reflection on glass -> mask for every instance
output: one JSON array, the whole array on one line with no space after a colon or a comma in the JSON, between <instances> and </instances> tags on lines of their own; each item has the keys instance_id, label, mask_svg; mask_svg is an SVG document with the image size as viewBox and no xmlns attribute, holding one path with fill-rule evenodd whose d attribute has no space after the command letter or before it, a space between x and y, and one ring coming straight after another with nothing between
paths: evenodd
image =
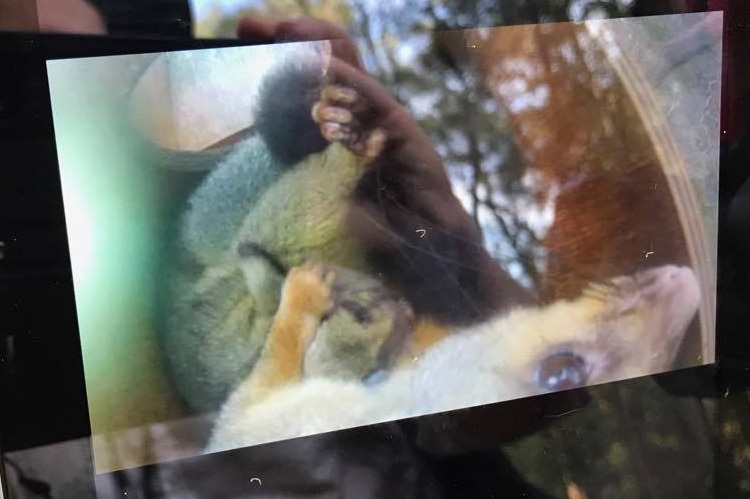
<instances>
[{"instance_id":1,"label":"reflection on glass","mask_svg":"<svg viewBox=\"0 0 750 499\"><path fill-rule=\"evenodd\" d=\"M691 81L658 55L634 64L640 38L660 48L688 23L700 29L700 16L443 32L363 54L366 65L380 60L385 87L337 53L336 45L286 45L284 58L265 46L211 51L51 62L49 72L67 220L70 240L97 471L99 488L114 487L108 480L169 480L166 475L202 476L231 456L271 463L295 454L313 475L310 461L330 458L344 469L381 465L372 481L388 481L387 463L408 461L403 488L429 482L454 454L478 448L465 425L443 435L432 427L442 416L386 427L393 447L381 453L366 450L382 441L381 429L368 428L207 457L201 454L599 384L712 361L717 136L719 55L709 37L690 64ZM641 436L635 431L600 448L603 477L614 467L637 469L647 449L676 451L683 436L665 429ZM602 387L586 410L567 392L555 400L572 400L581 420L628 426L626 415L605 415L613 398L629 398L628 388ZM637 496L642 486L626 478L608 484L614 495ZM233 480L246 469L240 464L214 486L246 488ZM514 462L533 468L535 459L521 448L511 452ZM156 470L120 471L178 458L191 458ZM673 426L644 406L642 424ZM701 147L679 127L700 121ZM346 485L300 482L322 494ZM492 408L475 408L463 413L491 421ZM565 476L567 494L576 494L580 480ZM432 457L411 455L412 438ZM506 457L479 456L511 470ZM532 411L531 425L554 411ZM498 445L521 435L511 432L493 441ZM214 487L206 476L189 487ZM363 438L365 450L345 452ZM533 478L546 487L543 467ZM537 433L537 449L551 435ZM582 463L565 463L570 475ZM197 72L209 62L214 74Z\"/></svg>"}]
</instances>

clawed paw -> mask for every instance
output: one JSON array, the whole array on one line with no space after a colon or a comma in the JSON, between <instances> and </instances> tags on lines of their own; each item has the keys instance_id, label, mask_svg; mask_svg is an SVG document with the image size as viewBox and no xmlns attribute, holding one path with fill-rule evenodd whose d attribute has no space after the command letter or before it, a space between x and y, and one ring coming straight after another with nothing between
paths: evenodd
<instances>
[{"instance_id":1,"label":"clawed paw","mask_svg":"<svg viewBox=\"0 0 750 499\"><path fill-rule=\"evenodd\" d=\"M320 318L333 308L332 288L335 277L335 273L320 264L308 262L300 266L290 269L285 282L283 293L283 299L291 301L291 305L299 312L305 312Z\"/></svg>"},{"instance_id":2,"label":"clawed paw","mask_svg":"<svg viewBox=\"0 0 750 499\"><path fill-rule=\"evenodd\" d=\"M340 142L355 154L371 161L378 157L384 148L387 138L386 131L378 127L367 130L362 118L372 114L367 112L365 104L357 91L348 87L337 85L327 85L322 89L319 100L313 107L312 116L315 122L319 124L322 136L330 142Z\"/></svg>"}]
</instances>

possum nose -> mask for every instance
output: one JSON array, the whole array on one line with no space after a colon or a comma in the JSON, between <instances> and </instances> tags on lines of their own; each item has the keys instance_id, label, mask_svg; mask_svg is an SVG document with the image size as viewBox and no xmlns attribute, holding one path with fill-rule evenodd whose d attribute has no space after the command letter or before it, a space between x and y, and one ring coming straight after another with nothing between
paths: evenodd
<instances>
[{"instance_id":1,"label":"possum nose","mask_svg":"<svg viewBox=\"0 0 750 499\"><path fill-rule=\"evenodd\" d=\"M672 337L683 334L688 324L699 308L701 295L700 284L694 272L689 267L665 266L653 270L659 277L646 293L650 297L649 304L653 310L660 310L660 316L668 322L661 327Z\"/></svg>"},{"instance_id":2,"label":"possum nose","mask_svg":"<svg viewBox=\"0 0 750 499\"><path fill-rule=\"evenodd\" d=\"M691 292L697 287L697 282L691 269L686 267L681 267L673 265L666 265L642 271L636 275L635 283L641 294L646 297L653 299L668 298L678 293Z\"/></svg>"},{"instance_id":3,"label":"possum nose","mask_svg":"<svg viewBox=\"0 0 750 499\"><path fill-rule=\"evenodd\" d=\"M693 271L689 267L667 266L656 269L659 273L658 279L656 283L661 294L669 295L677 293L686 297L691 303L697 301L700 293L697 279Z\"/></svg>"}]
</instances>

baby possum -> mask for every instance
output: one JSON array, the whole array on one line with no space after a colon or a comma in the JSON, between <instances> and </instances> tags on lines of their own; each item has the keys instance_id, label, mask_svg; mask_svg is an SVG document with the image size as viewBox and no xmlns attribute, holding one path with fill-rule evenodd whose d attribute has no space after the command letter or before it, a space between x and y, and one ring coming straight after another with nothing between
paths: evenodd
<instances>
[{"instance_id":1,"label":"baby possum","mask_svg":"<svg viewBox=\"0 0 750 499\"><path fill-rule=\"evenodd\" d=\"M418 315L446 325L464 325L483 320L503 309L532 302L531 294L517 282L493 259L484 246L479 228L454 194L443 163L430 139L408 112L370 75L350 67L334 58L324 74L292 68L282 71L274 91L267 94L266 112L259 116L259 130L272 153L288 162L297 161L314 152L342 144L361 164L355 183L349 191L346 233L354 237L357 252L363 257L366 269L403 295ZM299 117L291 122L284 117L299 108L312 110L312 119ZM277 91L292 86L293 92Z\"/></svg>"},{"instance_id":2,"label":"baby possum","mask_svg":"<svg viewBox=\"0 0 750 499\"><path fill-rule=\"evenodd\" d=\"M525 300L526 292L486 253L477 227L454 196L442 163L426 135L374 79L362 73L346 74L330 69L325 79L318 64L283 67L266 76L259 95L255 128L258 133L235 146L192 193L180 223L179 250L167 260L177 268L167 280L160 330L160 341L168 372L181 397L194 412L210 412L219 408L234 387L253 369L277 308L286 270L311 259L354 270L363 277L385 283L393 294L403 296L418 320L425 318L449 326L469 324ZM395 339L366 344L353 338L363 330L352 325L346 310L327 323L330 333L323 336L342 340L334 352L350 346L348 353L336 359L324 358L329 349L318 349L321 368L360 373L382 366L403 333L400 307L375 306L393 319ZM420 328L425 347L435 340L437 328ZM374 304L365 297L359 308L363 310Z\"/></svg>"},{"instance_id":3,"label":"baby possum","mask_svg":"<svg viewBox=\"0 0 750 499\"><path fill-rule=\"evenodd\" d=\"M519 308L446 336L421 356L373 386L331 377L301 377L306 350L330 305L330 284L334 277L321 267L308 264L292 269L285 280L280 306L262 355L252 374L240 385L221 409L207 451L216 451L495 402L659 372L670 368L686 329L697 310L700 298L699 284L691 268L661 266L591 286L576 300L555 302L547 306Z\"/></svg>"}]
</instances>

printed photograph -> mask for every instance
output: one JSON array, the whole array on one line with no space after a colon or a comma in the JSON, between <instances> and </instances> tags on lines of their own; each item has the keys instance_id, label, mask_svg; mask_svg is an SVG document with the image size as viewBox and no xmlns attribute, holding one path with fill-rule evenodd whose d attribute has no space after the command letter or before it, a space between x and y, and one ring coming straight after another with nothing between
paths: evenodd
<instances>
[{"instance_id":1,"label":"printed photograph","mask_svg":"<svg viewBox=\"0 0 750 499\"><path fill-rule=\"evenodd\" d=\"M721 13L711 13L445 31L427 29L402 38L284 43L176 52L48 61L48 73L97 473L623 380L714 362L714 348L721 54Z\"/></svg>"}]
</instances>

